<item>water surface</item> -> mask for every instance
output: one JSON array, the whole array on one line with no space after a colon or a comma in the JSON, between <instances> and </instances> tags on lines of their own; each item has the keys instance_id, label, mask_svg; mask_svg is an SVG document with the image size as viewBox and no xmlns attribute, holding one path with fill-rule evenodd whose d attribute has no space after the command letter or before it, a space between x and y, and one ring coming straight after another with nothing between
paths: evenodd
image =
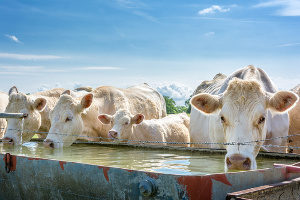
<instances>
[{"instance_id":1,"label":"water surface","mask_svg":"<svg viewBox=\"0 0 300 200\"><path fill-rule=\"evenodd\" d=\"M216 154L212 154L206 155L200 152L181 151L162 149L155 149L119 146L96 145L88 144L73 144L72 146L62 149L53 149L44 147L41 143L35 142L29 142L19 146L13 146L0 144L0 153L9 153L16 155L50 159L83 163L113 167L124 168L134 170L138 170L170 174L191 175L197 175L217 173L224 173L224 155ZM291 164L297 162L294 160L276 159L264 158L257 158L258 169L268 168L273 166L273 163Z\"/></svg>"}]
</instances>

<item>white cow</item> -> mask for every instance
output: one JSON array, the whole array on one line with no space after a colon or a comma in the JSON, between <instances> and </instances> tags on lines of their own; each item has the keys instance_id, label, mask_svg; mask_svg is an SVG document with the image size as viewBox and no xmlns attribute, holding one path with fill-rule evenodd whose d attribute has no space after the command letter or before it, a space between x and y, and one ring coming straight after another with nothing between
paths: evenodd
<instances>
[{"instance_id":1,"label":"white cow","mask_svg":"<svg viewBox=\"0 0 300 200\"><path fill-rule=\"evenodd\" d=\"M256 169L256 157L263 143L261 140L268 138L288 135L289 119L287 112L298 100L298 96L292 92L286 91L277 91L274 85L263 70L252 66L248 66L235 72L230 76L224 80L222 84L217 84L217 88L211 87L214 92L206 91L195 96L190 101L192 105L190 128L191 142L205 142L228 143L240 143L237 145L225 145L227 152L225 159L225 170L232 169ZM264 144L286 145L286 139L269 140ZM245 145L240 144L248 141L260 141L256 143L248 143ZM211 145L211 147L220 148L224 148L224 145ZM276 150L271 148L267 150Z\"/></svg>"},{"instance_id":2,"label":"white cow","mask_svg":"<svg viewBox=\"0 0 300 200\"><path fill-rule=\"evenodd\" d=\"M36 131L43 132L48 132L50 128L50 124L49 113L52 110L60 95L65 89L59 88L36 93L34 94L27 95L18 91L16 87L12 87L9 91L9 102L6 108L5 113L24 113L28 115L24 120L23 127L24 131L21 138L22 120L18 119L8 118L7 121L7 129L4 136L3 140L11 144L16 144L18 145L22 143L27 142L33 137Z\"/></svg>"},{"instance_id":3,"label":"white cow","mask_svg":"<svg viewBox=\"0 0 300 200\"><path fill-rule=\"evenodd\" d=\"M127 110L118 110L113 116L105 114L99 115L98 118L103 124L111 124L112 128L108 134L109 138L118 139L122 142L126 142L129 140L140 141L159 142L163 143L151 143L149 144L166 145L171 145L163 142L169 142L188 143L190 142L189 127L189 117L184 113L173 115L169 115L165 117L160 119L144 120L144 114L139 114L133 115ZM174 144L177 146L189 146L189 144Z\"/></svg>"},{"instance_id":4,"label":"white cow","mask_svg":"<svg viewBox=\"0 0 300 200\"><path fill-rule=\"evenodd\" d=\"M97 88L90 93L83 96L75 98L66 94L61 96L53 111L50 115L51 121L51 128L47 137L44 143L47 146L58 148L59 147L71 145L76 139L80 139L92 141L100 141L107 137L107 134L111 127L110 125L104 125L100 123L97 118L100 113L113 114L120 109L127 109L134 113L144 113L146 119L159 118L166 116L166 108L164 98L155 90L150 87L146 84L136 86L127 88L128 89L120 89L113 87L105 86Z\"/></svg>"},{"instance_id":5,"label":"white cow","mask_svg":"<svg viewBox=\"0 0 300 200\"><path fill-rule=\"evenodd\" d=\"M8 103L8 95L6 93L0 92L0 113L3 113L4 112L6 107ZM5 132L7 124L6 119L2 118L0 118L0 138L2 138Z\"/></svg>"}]
</instances>

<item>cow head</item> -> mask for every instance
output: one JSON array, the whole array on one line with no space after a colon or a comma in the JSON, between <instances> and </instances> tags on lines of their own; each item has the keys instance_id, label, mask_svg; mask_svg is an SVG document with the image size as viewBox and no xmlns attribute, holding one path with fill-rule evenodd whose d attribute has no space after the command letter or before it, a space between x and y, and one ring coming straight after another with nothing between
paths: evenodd
<instances>
[{"instance_id":1,"label":"cow head","mask_svg":"<svg viewBox=\"0 0 300 200\"><path fill-rule=\"evenodd\" d=\"M45 107L47 102L46 99L41 97L37 98L30 95L26 95L18 91L16 87L12 87L9 91L9 102L6 108L5 113L22 113L27 114L22 125L22 119L8 118L7 121L7 128L3 140L8 143L18 145L25 142L28 142L33 136L35 134L34 131L38 131L41 125L41 117L40 113ZM24 130L23 132L22 134L22 130Z\"/></svg>"},{"instance_id":2,"label":"cow head","mask_svg":"<svg viewBox=\"0 0 300 200\"><path fill-rule=\"evenodd\" d=\"M67 93L63 93L65 94L61 95L57 103L54 108L50 113L51 128L50 129L46 139L44 141L44 145L56 148L66 146L70 146L78 137L82 133L84 126L82 116L91 105L93 101L93 94L90 93L85 95L82 97L75 98Z\"/></svg>"},{"instance_id":3,"label":"cow head","mask_svg":"<svg viewBox=\"0 0 300 200\"><path fill-rule=\"evenodd\" d=\"M120 139L125 140L130 138L130 134L132 134L132 130L133 124L139 124L143 121L144 117L145 116L141 114L137 114L133 116L129 111L125 110L118 110L113 116L105 114L98 115L98 119L104 124L110 124L112 125L112 129L108 132L108 137L114 139Z\"/></svg>"},{"instance_id":4,"label":"cow head","mask_svg":"<svg viewBox=\"0 0 300 200\"><path fill-rule=\"evenodd\" d=\"M233 143L236 145L225 145L227 152L225 159L225 170L230 169L247 170L256 168L256 161L255 159L263 142L266 137L267 129L266 121L268 120L268 108L274 112L285 112L291 108L299 98L293 92L285 91L280 91L274 94L268 93L264 91L258 82L254 81L248 81L235 78L230 81L227 89L224 93L218 96L205 93L198 94L191 99L191 104L197 109L206 114L212 114L216 116L213 124L218 132L218 134L223 134L224 139L224 143ZM258 141L260 142L243 144L249 141Z\"/></svg>"}]
</instances>

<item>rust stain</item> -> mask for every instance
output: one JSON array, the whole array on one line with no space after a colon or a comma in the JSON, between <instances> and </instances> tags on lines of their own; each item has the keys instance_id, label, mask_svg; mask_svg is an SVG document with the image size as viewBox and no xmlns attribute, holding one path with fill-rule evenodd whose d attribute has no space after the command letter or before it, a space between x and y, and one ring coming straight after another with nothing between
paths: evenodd
<instances>
[{"instance_id":1,"label":"rust stain","mask_svg":"<svg viewBox=\"0 0 300 200\"><path fill-rule=\"evenodd\" d=\"M64 161L59 161L59 164L62 170L64 170L64 164L66 164L66 162Z\"/></svg>"},{"instance_id":2,"label":"rust stain","mask_svg":"<svg viewBox=\"0 0 300 200\"><path fill-rule=\"evenodd\" d=\"M158 179L159 175L160 174L148 172L146 174L150 177L156 179Z\"/></svg>"},{"instance_id":3,"label":"rust stain","mask_svg":"<svg viewBox=\"0 0 300 200\"><path fill-rule=\"evenodd\" d=\"M224 174L214 174L216 175L204 176L182 176L178 178L177 179L180 184L186 186L186 190L188 195L190 199L197 199L210 200L212 197L212 190L213 184L212 179L223 183L227 185L232 186L230 182L227 179L226 175Z\"/></svg>"},{"instance_id":4,"label":"rust stain","mask_svg":"<svg viewBox=\"0 0 300 200\"><path fill-rule=\"evenodd\" d=\"M43 159L37 158L28 158L28 160L41 160Z\"/></svg>"},{"instance_id":5,"label":"rust stain","mask_svg":"<svg viewBox=\"0 0 300 200\"><path fill-rule=\"evenodd\" d=\"M103 172L104 176L107 181L108 183L109 181L109 179L108 172L110 168L108 167L98 166L98 168L103 170Z\"/></svg>"},{"instance_id":6,"label":"rust stain","mask_svg":"<svg viewBox=\"0 0 300 200\"><path fill-rule=\"evenodd\" d=\"M16 169L16 156L8 154L10 155L7 161L10 162L11 166L10 164L10 171L15 171ZM6 161L5 156L7 156L5 153L3 160L5 163Z\"/></svg>"}]
</instances>

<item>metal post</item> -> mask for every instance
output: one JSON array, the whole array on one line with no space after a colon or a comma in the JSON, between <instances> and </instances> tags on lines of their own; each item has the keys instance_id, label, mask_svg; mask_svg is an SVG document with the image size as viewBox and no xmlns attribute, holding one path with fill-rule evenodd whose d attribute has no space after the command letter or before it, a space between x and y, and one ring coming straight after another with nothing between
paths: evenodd
<instances>
[{"instance_id":1,"label":"metal post","mask_svg":"<svg viewBox=\"0 0 300 200\"><path fill-rule=\"evenodd\" d=\"M23 118L27 117L27 114L23 113L0 113L0 118Z\"/></svg>"}]
</instances>

